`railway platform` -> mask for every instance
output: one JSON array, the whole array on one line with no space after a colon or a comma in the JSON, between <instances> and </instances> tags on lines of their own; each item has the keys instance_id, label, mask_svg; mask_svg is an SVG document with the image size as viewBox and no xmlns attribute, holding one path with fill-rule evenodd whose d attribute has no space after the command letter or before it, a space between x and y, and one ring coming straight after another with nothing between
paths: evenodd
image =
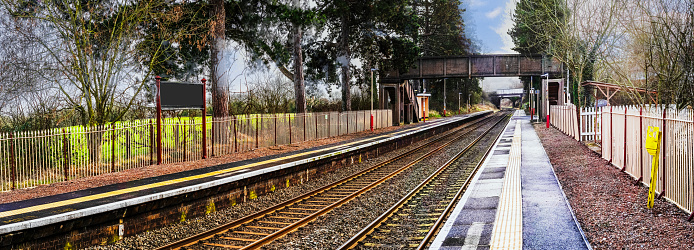
<instances>
[{"instance_id":1,"label":"railway platform","mask_svg":"<svg viewBox=\"0 0 694 250\"><path fill-rule=\"evenodd\" d=\"M522 111L517 111L496 143L465 193L432 243L430 249L563 249L592 249L574 215L558 181L548 157L529 119Z\"/></svg>"},{"instance_id":2,"label":"railway platform","mask_svg":"<svg viewBox=\"0 0 694 250\"><path fill-rule=\"evenodd\" d=\"M284 186L294 185L336 168L341 167L400 148L427 137L440 133L465 122L484 116L487 112L480 112L472 114L430 121L404 129L372 135L350 141L272 156L264 157L111 185L22 201L0 204L0 248L22 248L39 249L76 248L116 241L124 237L208 213L258 196Z\"/></svg>"}]
</instances>

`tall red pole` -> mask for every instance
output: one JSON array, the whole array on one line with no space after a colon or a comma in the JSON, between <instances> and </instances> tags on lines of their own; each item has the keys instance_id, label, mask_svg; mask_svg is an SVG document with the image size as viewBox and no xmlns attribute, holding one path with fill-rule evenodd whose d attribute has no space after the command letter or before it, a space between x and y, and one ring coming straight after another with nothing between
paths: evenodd
<instances>
[{"instance_id":1,"label":"tall red pole","mask_svg":"<svg viewBox=\"0 0 694 250\"><path fill-rule=\"evenodd\" d=\"M203 99L202 120L202 159L206 159L208 155L207 154L207 143L206 138L207 140L206 113L206 81L207 81L204 77L201 81L203 86Z\"/></svg>"},{"instance_id":2,"label":"tall red pole","mask_svg":"<svg viewBox=\"0 0 694 250\"><path fill-rule=\"evenodd\" d=\"M155 76L156 82L156 114L157 146L157 165L160 165L162 162L162 137L161 132L162 134L161 127L162 110L161 108L160 83L161 77L159 76Z\"/></svg>"}]
</instances>

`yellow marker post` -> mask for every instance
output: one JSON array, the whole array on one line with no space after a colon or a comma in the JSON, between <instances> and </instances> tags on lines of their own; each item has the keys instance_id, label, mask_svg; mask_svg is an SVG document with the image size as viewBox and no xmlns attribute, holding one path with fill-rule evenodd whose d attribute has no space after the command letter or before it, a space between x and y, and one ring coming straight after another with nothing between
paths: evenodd
<instances>
[{"instance_id":1,"label":"yellow marker post","mask_svg":"<svg viewBox=\"0 0 694 250\"><path fill-rule=\"evenodd\" d=\"M658 168L659 160L658 156L660 151L661 133L658 127L649 126L647 132L647 137L645 146L649 154L653 156L652 161L652 165L648 198L647 206L649 209L653 207L657 177Z\"/></svg>"}]
</instances>

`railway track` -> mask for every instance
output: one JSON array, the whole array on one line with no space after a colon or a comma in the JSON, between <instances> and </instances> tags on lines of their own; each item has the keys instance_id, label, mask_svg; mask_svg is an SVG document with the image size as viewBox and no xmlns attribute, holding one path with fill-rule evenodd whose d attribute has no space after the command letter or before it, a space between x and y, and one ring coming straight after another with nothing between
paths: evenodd
<instances>
[{"instance_id":1,"label":"railway track","mask_svg":"<svg viewBox=\"0 0 694 250\"><path fill-rule=\"evenodd\" d=\"M468 137L476 131L486 128L490 123L497 124L503 115L494 114L460 127L425 144L361 172L324 187L315 190L285 202L203 233L164 246L158 249L206 249L210 248L237 249L255 249L273 241L299 228L373 188L449 145L459 139Z\"/></svg>"},{"instance_id":2,"label":"railway track","mask_svg":"<svg viewBox=\"0 0 694 250\"><path fill-rule=\"evenodd\" d=\"M339 249L357 249L376 248L399 249L422 249L426 248L448 216L468 186L471 180L501 132L497 133L489 133L493 130L503 130L504 126L494 126L465 147L452 158L445 163L403 198L356 235L342 245ZM497 121L498 125L503 125L510 119L506 118Z\"/></svg>"}]
</instances>

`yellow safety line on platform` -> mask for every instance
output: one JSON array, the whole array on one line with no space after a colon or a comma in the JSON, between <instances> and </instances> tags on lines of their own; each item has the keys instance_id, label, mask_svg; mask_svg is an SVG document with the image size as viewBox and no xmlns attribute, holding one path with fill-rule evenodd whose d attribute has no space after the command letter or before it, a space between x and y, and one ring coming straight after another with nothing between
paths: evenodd
<instances>
[{"instance_id":1,"label":"yellow safety line on platform","mask_svg":"<svg viewBox=\"0 0 694 250\"><path fill-rule=\"evenodd\" d=\"M516 124L511 146L509 160L505 174L503 187L498 206L491 239L491 249L522 249L522 211L521 178L520 172L521 162L521 122L519 119Z\"/></svg>"},{"instance_id":2,"label":"yellow safety line on platform","mask_svg":"<svg viewBox=\"0 0 694 250\"><path fill-rule=\"evenodd\" d=\"M160 187L168 185L176 184L187 181L204 178L248 168L270 163L281 161L287 159L330 150L355 144L370 140L374 140L386 137L390 137L399 133L406 133L410 131L425 128L425 126L408 129L370 138L349 143L342 144L327 148L314 151L310 151L277 158L249 164L237 167L186 177L170 180L144 185L92 195L50 203L12 210L0 212L0 218L18 215L42 210L52 208L80 203L119 195L128 193L141 191L147 189Z\"/></svg>"}]
</instances>

